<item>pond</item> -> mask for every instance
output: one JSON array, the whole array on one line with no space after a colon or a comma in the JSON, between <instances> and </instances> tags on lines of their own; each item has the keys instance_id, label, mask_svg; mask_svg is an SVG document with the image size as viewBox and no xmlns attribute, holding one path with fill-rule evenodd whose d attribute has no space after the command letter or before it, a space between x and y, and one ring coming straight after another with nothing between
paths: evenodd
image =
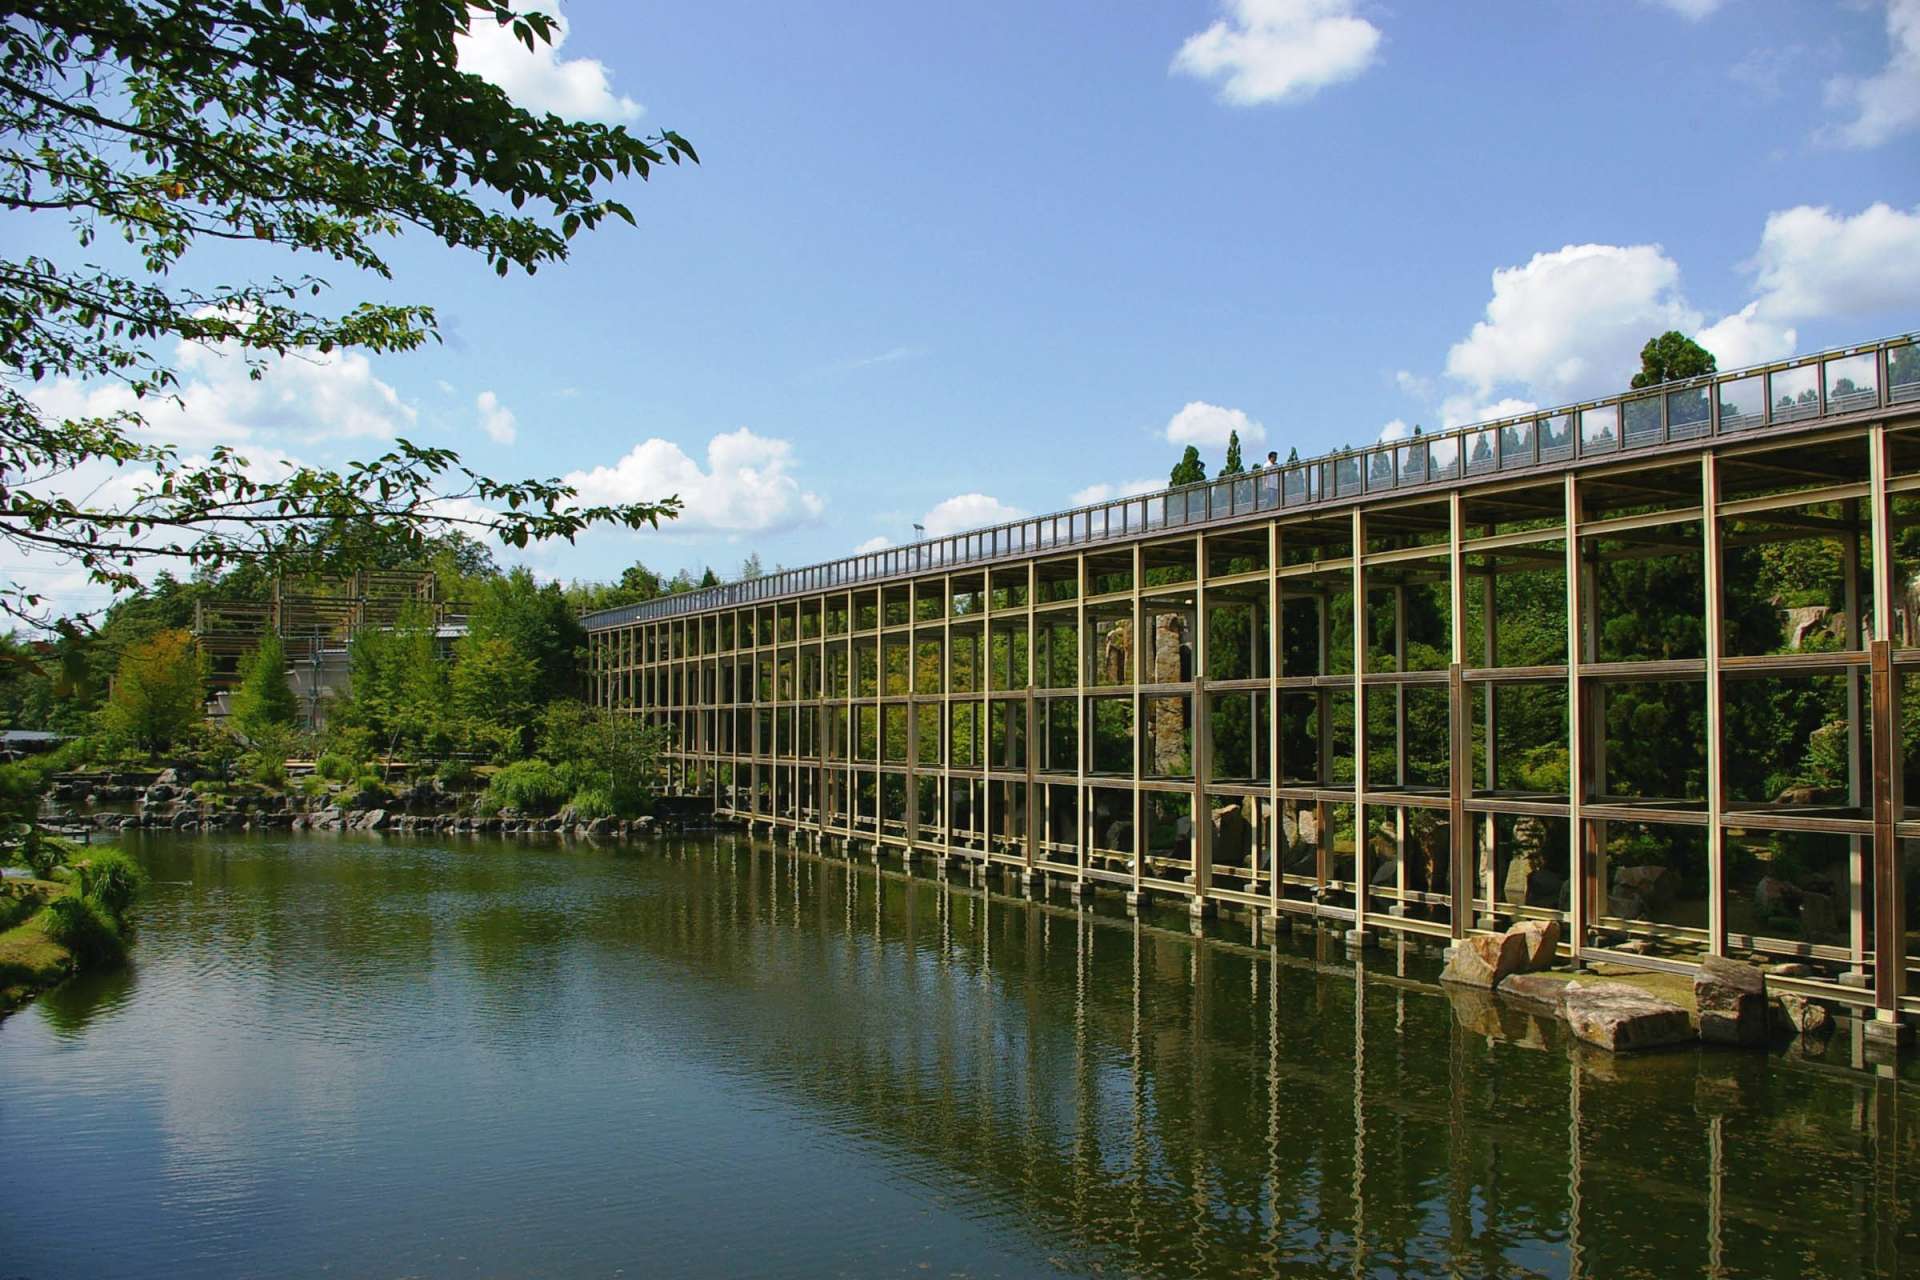
<instances>
[{"instance_id":1,"label":"pond","mask_svg":"<svg viewBox=\"0 0 1920 1280\"><path fill-rule=\"evenodd\" d=\"M1560 1028L1442 992L1435 956L1398 946L1351 959L1331 937L1303 929L1275 942L1223 925L1052 901L720 835L617 847L300 834L294 837L145 837L130 846L152 872L132 968L68 984L0 1025L0 1277L175 1276L1262 1276L1285 1275L1891 1276L1920 1259L1920 1074L1867 1059L1845 1026L1822 1053L1694 1050L1621 1060L1571 1045Z\"/></svg>"}]
</instances>

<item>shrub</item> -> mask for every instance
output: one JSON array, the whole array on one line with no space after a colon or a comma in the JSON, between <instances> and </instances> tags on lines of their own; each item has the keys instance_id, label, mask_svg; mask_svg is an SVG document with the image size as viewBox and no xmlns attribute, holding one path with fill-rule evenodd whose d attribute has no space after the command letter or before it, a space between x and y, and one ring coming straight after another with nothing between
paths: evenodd
<instances>
[{"instance_id":1,"label":"shrub","mask_svg":"<svg viewBox=\"0 0 1920 1280\"><path fill-rule=\"evenodd\" d=\"M605 788L584 786L574 792L569 804L577 820L586 821L616 815L613 800Z\"/></svg>"},{"instance_id":2,"label":"shrub","mask_svg":"<svg viewBox=\"0 0 1920 1280\"><path fill-rule=\"evenodd\" d=\"M483 807L491 809L511 809L530 815L550 815L567 799L571 791L566 779L547 762L535 759L516 762L506 766L495 774L483 798Z\"/></svg>"},{"instance_id":3,"label":"shrub","mask_svg":"<svg viewBox=\"0 0 1920 1280\"><path fill-rule=\"evenodd\" d=\"M83 968L117 960L124 956L125 943L114 921L96 904L76 894L69 893L49 902L45 914L45 932L52 941L64 947L74 955L77 964Z\"/></svg>"},{"instance_id":4,"label":"shrub","mask_svg":"<svg viewBox=\"0 0 1920 1280\"><path fill-rule=\"evenodd\" d=\"M377 806L390 798L390 792L378 773L369 771L362 774L354 781L355 794L351 807L365 808Z\"/></svg>"},{"instance_id":5,"label":"shrub","mask_svg":"<svg viewBox=\"0 0 1920 1280\"><path fill-rule=\"evenodd\" d=\"M268 788L281 789L287 785L287 771L284 759L269 755L257 755L252 763L248 775L250 780Z\"/></svg>"},{"instance_id":6,"label":"shrub","mask_svg":"<svg viewBox=\"0 0 1920 1280\"><path fill-rule=\"evenodd\" d=\"M327 753L321 755L316 762L316 771L321 777L336 781L345 781L354 777L359 771L355 763L348 757L335 753Z\"/></svg>"},{"instance_id":7,"label":"shrub","mask_svg":"<svg viewBox=\"0 0 1920 1280\"><path fill-rule=\"evenodd\" d=\"M83 896L100 908L115 922L123 922L127 909L145 886L147 878L143 870L121 850L108 848L93 852L87 857L76 859L75 864Z\"/></svg>"},{"instance_id":8,"label":"shrub","mask_svg":"<svg viewBox=\"0 0 1920 1280\"><path fill-rule=\"evenodd\" d=\"M327 779L317 773L305 776L300 782L299 789L304 796L311 798L317 798L326 794L330 789L330 784Z\"/></svg>"},{"instance_id":9,"label":"shrub","mask_svg":"<svg viewBox=\"0 0 1920 1280\"><path fill-rule=\"evenodd\" d=\"M64 842L29 829L22 837L20 849L21 859L37 878L50 880L54 871L63 861L67 847Z\"/></svg>"},{"instance_id":10,"label":"shrub","mask_svg":"<svg viewBox=\"0 0 1920 1280\"><path fill-rule=\"evenodd\" d=\"M467 761L456 759L448 759L441 764L435 774L436 779L443 788L449 790L457 790L466 789L472 786L476 777L473 767Z\"/></svg>"}]
</instances>

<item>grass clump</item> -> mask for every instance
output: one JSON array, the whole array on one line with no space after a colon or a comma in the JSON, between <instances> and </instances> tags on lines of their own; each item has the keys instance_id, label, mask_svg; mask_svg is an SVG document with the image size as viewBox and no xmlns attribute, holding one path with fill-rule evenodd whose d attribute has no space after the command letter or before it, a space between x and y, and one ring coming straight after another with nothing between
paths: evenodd
<instances>
[{"instance_id":1,"label":"grass clump","mask_svg":"<svg viewBox=\"0 0 1920 1280\"><path fill-rule=\"evenodd\" d=\"M573 789L558 769L543 760L531 759L508 764L493 776L482 801L483 807L496 810L511 809L523 814L549 816L567 800Z\"/></svg>"},{"instance_id":2,"label":"grass clump","mask_svg":"<svg viewBox=\"0 0 1920 1280\"><path fill-rule=\"evenodd\" d=\"M124 922L126 912L148 882L145 872L121 850L108 848L73 863L81 896L102 910L116 926Z\"/></svg>"},{"instance_id":3,"label":"grass clump","mask_svg":"<svg viewBox=\"0 0 1920 1280\"><path fill-rule=\"evenodd\" d=\"M41 922L46 937L57 945L66 949L81 968L88 968L120 960L125 956L125 941L119 925L107 911L96 902L79 894L69 893L51 901L36 922Z\"/></svg>"}]
</instances>

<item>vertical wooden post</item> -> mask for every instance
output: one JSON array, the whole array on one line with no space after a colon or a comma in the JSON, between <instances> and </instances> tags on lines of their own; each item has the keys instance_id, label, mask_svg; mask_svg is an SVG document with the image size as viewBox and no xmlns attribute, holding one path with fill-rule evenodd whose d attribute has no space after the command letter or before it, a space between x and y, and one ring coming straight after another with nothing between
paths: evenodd
<instances>
[{"instance_id":1,"label":"vertical wooden post","mask_svg":"<svg viewBox=\"0 0 1920 1280\"><path fill-rule=\"evenodd\" d=\"M1193 771L1190 855L1192 862L1193 903L1196 908L1204 904L1210 891L1213 823L1206 785L1211 772L1211 752L1210 695L1208 691L1207 536L1204 532L1195 537L1196 576L1192 687L1189 703L1191 726L1191 763Z\"/></svg>"},{"instance_id":2,"label":"vertical wooden post","mask_svg":"<svg viewBox=\"0 0 1920 1280\"><path fill-rule=\"evenodd\" d=\"M1367 765L1367 728L1365 679L1367 660L1366 574L1364 560L1364 518L1358 505L1351 511L1351 564L1354 725L1353 760L1354 779L1353 802L1354 837L1353 866L1354 929L1347 935L1350 942L1365 944L1367 937L1368 888L1366 807Z\"/></svg>"},{"instance_id":3,"label":"vertical wooden post","mask_svg":"<svg viewBox=\"0 0 1920 1280\"><path fill-rule=\"evenodd\" d=\"M1708 946L1710 955L1725 956L1727 933L1724 812L1726 796L1723 758L1725 725L1724 696L1721 661L1724 647L1724 563L1719 521L1720 481L1716 455L1711 450L1702 455L1702 497L1705 604L1707 849L1708 873Z\"/></svg>"},{"instance_id":4,"label":"vertical wooden post","mask_svg":"<svg viewBox=\"0 0 1920 1280\"><path fill-rule=\"evenodd\" d=\"M1269 909L1276 921L1280 910L1282 862L1285 832L1279 790L1282 780L1280 682L1284 657L1282 638L1282 598L1278 575L1281 563L1281 537L1278 522L1271 519L1267 524L1268 546L1269 670L1268 675L1269 719L1268 871Z\"/></svg>"},{"instance_id":5,"label":"vertical wooden post","mask_svg":"<svg viewBox=\"0 0 1920 1280\"><path fill-rule=\"evenodd\" d=\"M1885 426L1870 428L1870 508L1874 602L1870 662L1871 734L1873 806L1874 1006L1877 1021L1895 1022L1905 976L1905 925L1899 847L1894 828L1900 816L1902 772L1898 678L1892 666L1892 618L1897 598L1893 564L1891 517L1887 487L1890 460Z\"/></svg>"},{"instance_id":6,"label":"vertical wooden post","mask_svg":"<svg viewBox=\"0 0 1920 1280\"><path fill-rule=\"evenodd\" d=\"M1583 581L1579 540L1580 502L1576 476L1569 471L1563 478L1565 525L1567 624L1569 808L1570 953L1577 969L1588 940L1589 908L1592 902L1587 844L1582 808L1586 785L1586 737L1585 710L1579 669L1585 654L1582 590Z\"/></svg>"},{"instance_id":7,"label":"vertical wooden post","mask_svg":"<svg viewBox=\"0 0 1920 1280\"><path fill-rule=\"evenodd\" d=\"M1470 909L1471 843L1465 803L1472 767L1467 698L1463 677L1465 657L1465 567L1463 551L1463 497L1457 489L1449 492L1449 601L1450 625L1449 676L1449 806L1448 810L1449 850L1449 932L1453 939L1464 938Z\"/></svg>"}]
</instances>

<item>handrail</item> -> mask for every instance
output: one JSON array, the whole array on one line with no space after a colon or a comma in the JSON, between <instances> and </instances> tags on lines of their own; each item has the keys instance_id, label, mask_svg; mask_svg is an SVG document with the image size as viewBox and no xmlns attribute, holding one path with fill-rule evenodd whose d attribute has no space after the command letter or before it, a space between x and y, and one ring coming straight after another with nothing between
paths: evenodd
<instances>
[{"instance_id":1,"label":"handrail","mask_svg":"<svg viewBox=\"0 0 1920 1280\"><path fill-rule=\"evenodd\" d=\"M1801 423L1909 402L1920 406L1920 333L1911 333L1455 428L1326 454L1310 459L1032 517L582 615L582 626L595 630L913 577L1225 521L1260 512L1309 510L1369 495L1430 487L1599 457L1629 455L1680 441L1732 437L1766 426Z\"/></svg>"}]
</instances>

